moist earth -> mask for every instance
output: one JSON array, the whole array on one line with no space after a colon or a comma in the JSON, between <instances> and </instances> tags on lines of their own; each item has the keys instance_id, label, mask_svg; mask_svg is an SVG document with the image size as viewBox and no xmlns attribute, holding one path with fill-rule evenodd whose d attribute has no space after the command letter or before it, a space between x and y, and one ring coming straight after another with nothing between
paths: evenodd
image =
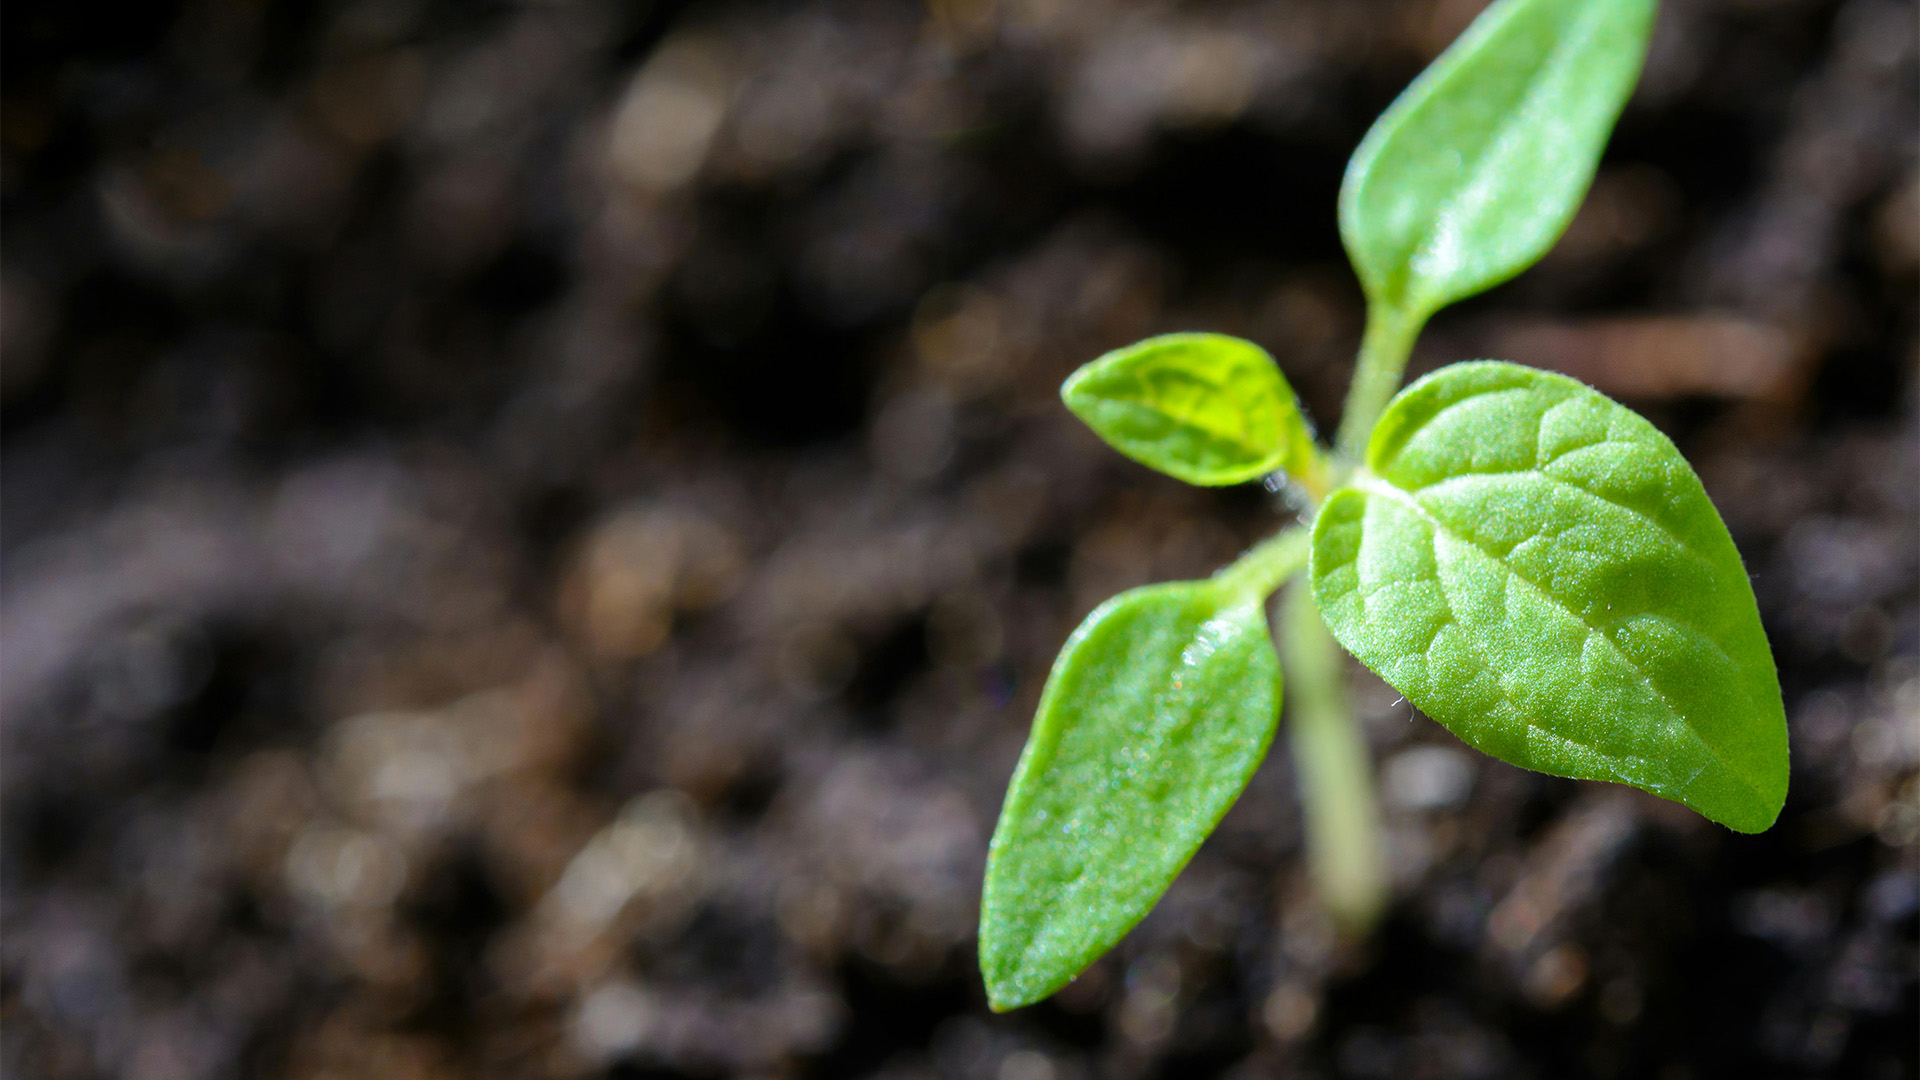
<instances>
[{"instance_id":1,"label":"moist earth","mask_svg":"<svg viewBox=\"0 0 1920 1080\"><path fill-rule=\"evenodd\" d=\"M1027 1080L1115 1077L1917 1077L1920 1005L1920 470L1915 378L1920 216L1914 7L1891 0L1672 0L1585 209L1539 268L1436 319L1412 369L1489 356L1566 372L1643 411L1696 463L1750 570L1785 688L1794 766L1786 812L1769 833L1741 837L1639 791L1530 774L1476 755L1356 667L1356 695L1385 799L1393 905L1372 937L1342 941L1312 897L1285 740L1156 911L1110 956L1045 1005L991 1015L972 959L984 847L1053 655L1078 620L1118 589L1208 573L1292 517L1284 491L1188 489L1109 452L1059 404L1060 380L1100 352L1167 330L1225 331L1267 347L1330 431L1363 321L1333 218L1344 161L1373 118L1475 13L1476 2L1039 0L747 3L196 2L112 7L24 0L6 6L0 168L0 812L0 1070L24 1077L854 1077Z\"/></svg>"}]
</instances>

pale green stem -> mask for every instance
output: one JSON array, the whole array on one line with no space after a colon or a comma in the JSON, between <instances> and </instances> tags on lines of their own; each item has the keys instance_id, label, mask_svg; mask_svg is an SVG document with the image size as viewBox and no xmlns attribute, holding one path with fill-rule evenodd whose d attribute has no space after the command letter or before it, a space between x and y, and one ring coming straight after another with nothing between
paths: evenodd
<instances>
[{"instance_id":1,"label":"pale green stem","mask_svg":"<svg viewBox=\"0 0 1920 1080\"><path fill-rule=\"evenodd\" d=\"M1279 634L1285 677L1285 720L1303 806L1309 868L1322 901L1342 931L1357 936L1371 927L1387 900L1380 824L1368 748L1347 699L1342 653L1325 626L1307 581L1296 581L1283 595Z\"/></svg>"},{"instance_id":2,"label":"pale green stem","mask_svg":"<svg viewBox=\"0 0 1920 1080\"><path fill-rule=\"evenodd\" d=\"M1295 526L1283 530L1250 549L1232 563L1215 574L1215 580L1226 588L1265 598L1306 565L1309 548L1309 533L1305 527Z\"/></svg>"},{"instance_id":3,"label":"pale green stem","mask_svg":"<svg viewBox=\"0 0 1920 1080\"><path fill-rule=\"evenodd\" d=\"M1427 317L1423 314L1399 310L1388 305L1370 303L1368 320L1338 434L1337 449L1351 461L1363 461L1367 441L1386 406L1398 389L1415 341Z\"/></svg>"}]
</instances>

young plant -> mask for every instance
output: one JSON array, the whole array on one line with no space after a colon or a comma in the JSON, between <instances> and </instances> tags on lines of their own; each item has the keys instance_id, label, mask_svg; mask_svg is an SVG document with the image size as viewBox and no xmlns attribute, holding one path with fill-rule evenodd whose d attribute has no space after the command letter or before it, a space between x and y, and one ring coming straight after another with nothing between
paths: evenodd
<instances>
[{"instance_id":1,"label":"young plant","mask_svg":"<svg viewBox=\"0 0 1920 1080\"><path fill-rule=\"evenodd\" d=\"M1626 783L1675 801L1742 833L1766 830L1782 810L1788 777L1787 734L1777 676L1742 560L1697 477L1668 439L1633 411L1561 375L1494 360L1452 364L1395 393L1417 333L1439 308L1507 280L1541 258L1567 225L1590 183L1603 146L1639 75L1654 15L1655 0L1497 0L1380 118L1351 159L1339 201L1340 232L1368 299L1368 323L1335 448L1320 450L1279 368L1255 344L1212 334L1170 334L1115 351L1081 368L1062 387L1066 406L1124 455L1194 485L1228 485L1280 472L1306 497L1302 523L1286 528L1207 580L1138 587L1106 601L1071 635L1054 666L990 846L982 900L979 960L992 1006L1000 1011L1044 999L1105 953L1148 912L1242 790L1276 733L1283 673L1264 614L1268 597L1296 576L1281 605L1290 737L1306 814L1309 865L1325 905L1348 931L1364 931L1386 900L1367 750L1346 701L1338 644L1462 740L1497 759L1557 776Z\"/></svg>"}]
</instances>

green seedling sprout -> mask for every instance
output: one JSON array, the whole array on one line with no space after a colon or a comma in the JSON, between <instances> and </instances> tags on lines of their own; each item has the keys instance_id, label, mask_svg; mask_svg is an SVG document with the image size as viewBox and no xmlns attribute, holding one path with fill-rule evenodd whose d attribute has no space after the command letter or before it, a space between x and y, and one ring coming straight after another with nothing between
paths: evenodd
<instances>
[{"instance_id":1,"label":"green seedling sprout","mask_svg":"<svg viewBox=\"0 0 1920 1080\"><path fill-rule=\"evenodd\" d=\"M1121 454L1193 485L1229 485L1283 473L1308 501L1301 518L1209 579L1136 588L1106 601L1071 635L1053 668L990 846L982 898L979 959L992 1008L1006 1011L1050 996L1114 945L1150 910L1243 789L1277 732L1285 668L1288 732L1305 812L1309 867L1324 905L1347 933L1365 932L1387 900L1368 750L1347 701L1341 647L1462 740L1498 760L1558 776L1625 783L1678 802L1740 833L1768 829L1782 810L1788 778L1787 733L1778 679L1743 562L1698 478L1669 440L1636 413L1567 377L1500 361L1459 362L1399 389L1415 337L1436 310L1516 276L1548 251L1575 213L1645 58L1655 0L1497 0L1380 118L1351 159L1339 200L1340 233L1368 300L1368 322L1335 446L1319 448L1284 376L1258 345L1214 334L1178 334L1146 340L1090 362L1063 385L1065 405ZM1266 619L1267 598L1281 589L1281 664Z\"/></svg>"}]
</instances>

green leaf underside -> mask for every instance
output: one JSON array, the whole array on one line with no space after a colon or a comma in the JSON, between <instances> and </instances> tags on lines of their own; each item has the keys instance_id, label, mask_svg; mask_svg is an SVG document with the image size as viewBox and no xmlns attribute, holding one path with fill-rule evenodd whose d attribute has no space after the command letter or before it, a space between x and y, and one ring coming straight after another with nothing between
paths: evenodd
<instances>
[{"instance_id":1,"label":"green leaf underside","mask_svg":"<svg viewBox=\"0 0 1920 1080\"><path fill-rule=\"evenodd\" d=\"M1476 362L1447 367L1406 388L1386 410L1368 448L1367 472L1328 499L1314 527L1310 572L1317 600L1336 639L1422 710L1481 751L1519 766L1567 777L1623 782L1677 801L1742 833L1770 827L1784 803L1788 774L1787 734L1779 684L1751 587L1731 538L1697 478L1670 441L1637 414L1568 378L1507 363Z\"/></svg>"},{"instance_id":2,"label":"green leaf underside","mask_svg":"<svg viewBox=\"0 0 1920 1080\"><path fill-rule=\"evenodd\" d=\"M1281 675L1264 616L1263 595L1207 582L1177 582L1134 589L1113 598L1091 613L1065 645L1046 685L1027 747L1014 774L988 856L981 911L980 962L991 1005L998 1011L1030 1004L1058 990L1121 939L1151 908L1239 794L1270 745L1278 718Z\"/></svg>"},{"instance_id":3,"label":"green leaf underside","mask_svg":"<svg viewBox=\"0 0 1920 1080\"><path fill-rule=\"evenodd\" d=\"M1343 240L1370 299L1421 319L1447 304L1499 284L1536 262L1563 232L1587 190L1611 128L1638 79L1654 17L1655 0L1498 0L1381 116L1352 157L1340 195L1340 224Z\"/></svg>"},{"instance_id":4,"label":"green leaf underside","mask_svg":"<svg viewBox=\"0 0 1920 1080\"><path fill-rule=\"evenodd\" d=\"M1100 357L1075 372L1061 388L1067 407L1110 445L1133 460L1191 484L1213 486L1242 483L1281 469L1299 470L1313 455L1312 439L1293 393L1270 356L1256 344L1222 334L1184 333L1151 338Z\"/></svg>"}]
</instances>

